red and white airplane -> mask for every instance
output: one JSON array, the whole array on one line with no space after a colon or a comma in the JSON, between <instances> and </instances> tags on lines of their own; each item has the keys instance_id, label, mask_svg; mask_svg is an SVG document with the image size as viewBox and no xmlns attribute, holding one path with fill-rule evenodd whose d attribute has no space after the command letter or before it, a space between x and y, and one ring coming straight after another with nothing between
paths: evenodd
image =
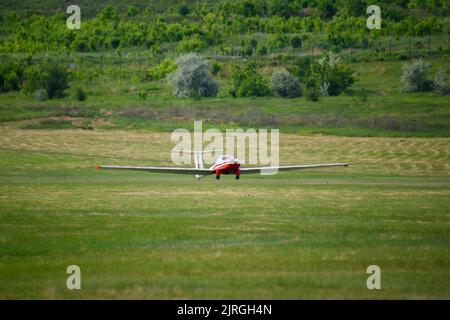
<instances>
[{"instance_id":1,"label":"red and white airplane","mask_svg":"<svg viewBox=\"0 0 450 320\"><path fill-rule=\"evenodd\" d=\"M215 174L217 180L223 174L227 175L231 174L235 175L236 179L239 180L241 174L261 173L261 174L280 171L297 170L319 168L333 167L342 166L347 167L350 163L336 163L314 164L293 165L266 167L241 167L239 160L230 155L222 155L218 157L213 165L208 169L204 168L202 154L209 151L194 151L195 158L195 168L169 167L128 166L97 166L97 169L135 170L140 171L155 172L181 174L190 174L195 175L197 179L199 179L205 176Z\"/></svg>"}]
</instances>

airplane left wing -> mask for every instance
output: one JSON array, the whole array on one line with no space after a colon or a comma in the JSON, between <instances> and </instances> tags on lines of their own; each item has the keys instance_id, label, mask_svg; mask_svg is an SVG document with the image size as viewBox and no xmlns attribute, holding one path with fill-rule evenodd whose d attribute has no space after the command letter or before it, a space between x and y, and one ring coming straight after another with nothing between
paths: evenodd
<instances>
[{"instance_id":1,"label":"airplane left wing","mask_svg":"<svg viewBox=\"0 0 450 320\"><path fill-rule=\"evenodd\" d=\"M215 172L214 170L204 169L189 168L169 167L153 167L131 166L97 166L97 169L103 169L126 170L144 171L151 172L169 173L178 174L185 174L206 175L211 174Z\"/></svg>"},{"instance_id":2,"label":"airplane left wing","mask_svg":"<svg viewBox=\"0 0 450 320\"><path fill-rule=\"evenodd\" d=\"M240 172L243 173L258 173L282 171L297 170L307 169L320 168L333 167L342 166L346 167L351 163L327 163L325 164L314 164L296 165L280 166L266 167L240 168Z\"/></svg>"}]
</instances>

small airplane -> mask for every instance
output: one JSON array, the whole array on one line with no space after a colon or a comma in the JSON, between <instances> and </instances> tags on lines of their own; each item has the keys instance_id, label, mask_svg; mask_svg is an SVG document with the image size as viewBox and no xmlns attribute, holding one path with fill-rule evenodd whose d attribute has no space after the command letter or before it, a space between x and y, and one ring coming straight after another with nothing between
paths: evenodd
<instances>
[{"instance_id":1,"label":"small airplane","mask_svg":"<svg viewBox=\"0 0 450 320\"><path fill-rule=\"evenodd\" d=\"M190 174L195 175L198 180L205 176L215 174L217 180L219 180L221 175L235 175L236 180L239 180L241 174L250 174L261 173L261 174L280 171L297 170L318 168L335 167L341 166L346 167L351 163L335 163L313 164L293 165L264 167L241 167L241 164L239 160L230 155L222 155L217 158L212 166L208 169L204 168L202 154L211 151L201 151L187 152L195 154L195 168L169 167L128 166L97 166L97 170L103 169L124 170L130 170L165 173L182 174Z\"/></svg>"}]
</instances>

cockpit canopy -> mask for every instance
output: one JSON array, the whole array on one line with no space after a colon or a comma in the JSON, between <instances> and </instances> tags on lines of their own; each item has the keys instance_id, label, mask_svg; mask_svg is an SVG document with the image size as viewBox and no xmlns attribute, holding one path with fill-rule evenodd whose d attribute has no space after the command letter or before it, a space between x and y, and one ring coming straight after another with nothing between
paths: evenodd
<instances>
[{"instance_id":1,"label":"cockpit canopy","mask_svg":"<svg viewBox=\"0 0 450 320\"><path fill-rule=\"evenodd\" d=\"M216 164L221 162L228 161L234 161L234 157L230 155L222 155L217 158L215 162Z\"/></svg>"}]
</instances>

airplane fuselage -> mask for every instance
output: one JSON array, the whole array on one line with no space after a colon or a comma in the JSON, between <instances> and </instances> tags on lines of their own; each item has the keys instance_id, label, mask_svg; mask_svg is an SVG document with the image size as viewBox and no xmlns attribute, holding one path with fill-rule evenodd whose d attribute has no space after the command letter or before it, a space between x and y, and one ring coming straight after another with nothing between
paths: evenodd
<instances>
[{"instance_id":1,"label":"airplane fuselage","mask_svg":"<svg viewBox=\"0 0 450 320\"><path fill-rule=\"evenodd\" d=\"M220 179L220 175L225 174L234 174L236 175L236 179L239 179L240 175L240 164L236 159L229 157L231 158L221 161L216 161L216 163L210 167L210 169L215 171L216 179Z\"/></svg>"}]
</instances>

